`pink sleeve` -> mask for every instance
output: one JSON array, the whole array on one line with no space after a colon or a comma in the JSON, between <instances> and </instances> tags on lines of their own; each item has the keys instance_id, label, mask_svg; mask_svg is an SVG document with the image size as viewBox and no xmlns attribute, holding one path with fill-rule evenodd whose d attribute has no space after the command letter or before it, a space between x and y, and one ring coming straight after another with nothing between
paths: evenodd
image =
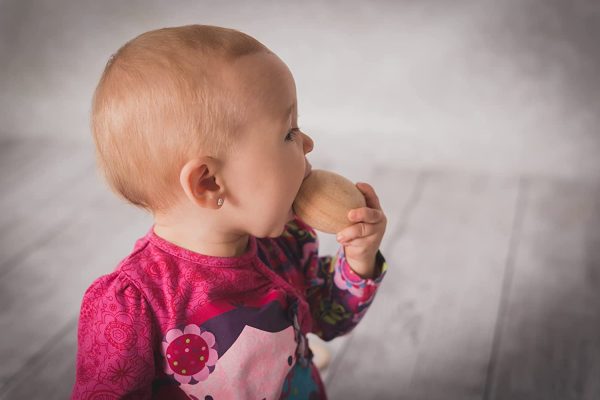
<instances>
[{"instance_id":1,"label":"pink sleeve","mask_svg":"<svg viewBox=\"0 0 600 400\"><path fill-rule=\"evenodd\" d=\"M296 219L295 224L289 224L289 233L294 239L300 251L300 266L307 289L306 293L313 320L313 332L324 340L329 340L348 333L358 324L369 308L387 272L388 265L381 251L376 252L375 261L376 275L372 278L362 278L352 270L346 259L344 248L340 247L334 256L319 256L318 250L319 242L315 230L301 220Z\"/></svg>"},{"instance_id":2,"label":"pink sleeve","mask_svg":"<svg viewBox=\"0 0 600 400\"><path fill-rule=\"evenodd\" d=\"M72 399L105 398L132 398L139 399L151 397L151 385L155 372L152 346L153 342L153 331L149 306L140 292L124 274L116 272L100 278L91 285L84 295L81 307L78 329L78 346L76 362L76 380L72 393Z\"/></svg>"}]
</instances>

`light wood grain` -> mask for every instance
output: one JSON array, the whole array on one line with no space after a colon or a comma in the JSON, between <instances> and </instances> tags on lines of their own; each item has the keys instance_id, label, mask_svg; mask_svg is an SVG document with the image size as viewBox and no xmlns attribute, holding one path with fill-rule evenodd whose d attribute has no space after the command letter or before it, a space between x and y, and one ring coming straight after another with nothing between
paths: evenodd
<instances>
[{"instance_id":1,"label":"light wood grain","mask_svg":"<svg viewBox=\"0 0 600 400\"><path fill-rule=\"evenodd\" d=\"M65 340L56 333L61 332L73 339L76 334L74 323L78 316L81 299L84 291L94 279L113 270L116 265L131 249L136 238L145 234L149 219L143 214L120 213L111 207L99 207L95 204L95 218L82 218L68 227L40 250L32 253L20 267L7 274L6 281L12 283L14 290L3 284L0 285L3 295L11 298L0 316L0 327L11 334L11 340L1 342L0 353L5 361L0 367L2 384L8 392L12 390L16 384L27 382L24 377L34 379L38 371L29 367L55 346L55 342ZM53 361L56 372L67 371L71 377L75 368L72 362L75 352L74 345L69 348L69 354L57 354ZM104 224L95 219L105 217ZM63 330L68 325L73 327L69 330Z\"/></svg>"},{"instance_id":2,"label":"light wood grain","mask_svg":"<svg viewBox=\"0 0 600 400\"><path fill-rule=\"evenodd\" d=\"M28 360L26 367L21 370L19 374L13 377L6 385L0 394L0 398L9 400L18 399L28 399L63 400L68 398L71 392L75 378L76 332L77 317L68 323L50 339L44 349Z\"/></svg>"},{"instance_id":3,"label":"light wood grain","mask_svg":"<svg viewBox=\"0 0 600 400\"><path fill-rule=\"evenodd\" d=\"M505 310L502 316L495 359L492 365L487 399L525 399L590 400L600 398L600 190L599 185L584 185L558 181L528 180L525 205L526 210L513 262L514 268L508 287Z\"/></svg>"},{"instance_id":4,"label":"light wood grain","mask_svg":"<svg viewBox=\"0 0 600 400\"><path fill-rule=\"evenodd\" d=\"M388 229L381 248L391 268L368 314L351 334L326 343L334 358L323 375L331 399L361 398L394 399L594 399L600 397L600 385L596 379L600 370L600 309L597 288L600 278L600 189L589 183L479 175L461 172L427 172L316 156L311 161L315 168L331 169L353 181L366 181L375 187L388 218ZM3 232L0 259L0 326L4 338L0 343L0 399L48 398L67 398L73 385L77 319L82 293L94 279L112 270L150 226L151 217L117 199L97 177L90 153L62 157L75 149L71 143L52 143L42 149L25 144L0 142L0 164L18 159L31 160L0 175L0 181L14 183L14 193L0 200L10 210L0 217ZM320 255L331 254L339 247L333 235L319 234ZM39 174L32 160L46 160L48 173ZM37 187L38 195L29 195Z\"/></svg>"},{"instance_id":5,"label":"light wood grain","mask_svg":"<svg viewBox=\"0 0 600 400\"><path fill-rule=\"evenodd\" d=\"M41 202L38 208L32 208L31 218L36 219L41 227L52 233L42 241L28 241L29 250L13 262L0 280L0 327L10 340L0 341L0 385L5 386L16 378L25 374L30 363L48 350L56 338L56 333L61 331L77 317L83 292L95 278L112 270L131 249L136 238L146 233L149 219L147 215L120 202L101 185L91 173L91 179L82 179L68 200L72 207L68 223L59 223L48 215L57 212L58 203L50 202L50 209ZM75 164L72 168L83 167L86 163L82 157L81 165ZM56 196L62 196L60 189L56 188ZM75 335L75 330L65 334ZM68 212L68 208L62 210L63 214Z\"/></svg>"},{"instance_id":6,"label":"light wood grain","mask_svg":"<svg viewBox=\"0 0 600 400\"><path fill-rule=\"evenodd\" d=\"M14 166L4 169L0 179L9 189L0 198L0 209L7 211L0 215L0 237L2 238L0 246L0 278L11 269L18 265L18 259L51 237L57 229L63 228L70 223L73 215L81 212L80 208L96 195L100 186L99 181L94 176L93 156L86 146L60 142L40 143L29 140L20 145L11 144L2 150L3 155L14 162ZM17 155L16 161L12 155Z\"/></svg>"},{"instance_id":7,"label":"light wood grain","mask_svg":"<svg viewBox=\"0 0 600 400\"><path fill-rule=\"evenodd\" d=\"M391 169L381 165L374 165L369 176L363 176L356 181L363 181L372 185L376 192L388 220L387 228L380 248L390 267L396 264L392 249L398 238L409 214L419 189L420 174L415 171L408 171ZM351 354L354 350L348 348L356 331L356 327L352 332L327 343L333 354L332 360L329 367L322 374L326 387L330 387L338 374L342 361L349 351ZM332 236L331 244L327 244L327 248L333 247L331 251L336 251L339 245ZM378 293L375 303L383 301ZM342 170L351 171L350 167L341 167ZM378 313L377 308L368 311ZM385 285L389 284L387 277Z\"/></svg>"},{"instance_id":8,"label":"light wood grain","mask_svg":"<svg viewBox=\"0 0 600 400\"><path fill-rule=\"evenodd\" d=\"M15 138L3 139L0 143L0 183L3 189L2 193L2 197L8 194L12 189L17 187L22 183L30 179L34 176L36 172L55 162L57 158L61 157L62 153L68 146L56 140L52 140L48 138L27 139Z\"/></svg>"},{"instance_id":9,"label":"light wood grain","mask_svg":"<svg viewBox=\"0 0 600 400\"><path fill-rule=\"evenodd\" d=\"M43 203L52 195L60 194L61 190L66 188L75 181L80 180L84 176L89 176L87 171L93 160L88 148L79 144L50 142L42 148L35 148L15 162L15 167L10 167L2 176L4 190L0 199L0 209L11 210L10 216L18 212L33 212L33 207L43 207ZM3 216L0 225L3 229L7 216Z\"/></svg>"},{"instance_id":10,"label":"light wood grain","mask_svg":"<svg viewBox=\"0 0 600 400\"><path fill-rule=\"evenodd\" d=\"M434 173L424 179L417 203L408 218L405 230L388 255L392 261L385 283L362 323L357 327L337 372L330 385L330 394L333 399L353 398L370 399L404 398L411 399L480 399L483 393L501 290L501 285L518 187L516 179L494 180L481 175Z\"/></svg>"}]
</instances>

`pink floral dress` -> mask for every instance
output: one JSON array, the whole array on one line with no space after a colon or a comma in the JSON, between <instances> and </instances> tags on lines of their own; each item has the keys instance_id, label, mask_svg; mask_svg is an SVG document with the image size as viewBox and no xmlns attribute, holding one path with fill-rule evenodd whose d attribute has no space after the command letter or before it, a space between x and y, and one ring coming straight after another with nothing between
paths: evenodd
<instances>
[{"instance_id":1,"label":"pink floral dress","mask_svg":"<svg viewBox=\"0 0 600 400\"><path fill-rule=\"evenodd\" d=\"M83 297L79 322L76 379L72 394L72 399L146 398L219 400L224 399L326 399L326 393L306 341L306 334L312 332L327 341L348 332L358 323L369 307L387 270L387 263L379 251L376 258L377 274L374 279L362 279L351 270L341 247L335 256L318 257L318 239L315 230L297 218L287 224L285 233L277 238L250 238L246 253L238 257L215 257L203 255L180 247L157 236L152 227L146 235L137 241L131 254L121 261L113 273L98 278L88 289Z\"/></svg>"}]
</instances>

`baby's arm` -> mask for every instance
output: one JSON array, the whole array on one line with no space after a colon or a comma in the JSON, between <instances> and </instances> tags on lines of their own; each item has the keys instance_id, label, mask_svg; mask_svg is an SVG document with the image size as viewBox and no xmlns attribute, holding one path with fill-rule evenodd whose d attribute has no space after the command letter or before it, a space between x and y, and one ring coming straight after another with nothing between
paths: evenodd
<instances>
[{"instance_id":1,"label":"baby's arm","mask_svg":"<svg viewBox=\"0 0 600 400\"><path fill-rule=\"evenodd\" d=\"M143 296L124 274L116 272L96 280L85 293L82 302L78 330L78 347L76 365L76 380L72 394L72 399L83 399L100 397L117 398L132 396L136 398L151 398L151 383L155 373L154 365L152 324L149 307Z\"/></svg>"},{"instance_id":2,"label":"baby's arm","mask_svg":"<svg viewBox=\"0 0 600 400\"><path fill-rule=\"evenodd\" d=\"M387 264L381 252L377 252L375 263L375 274L373 278L362 278L351 269L345 257L344 248L340 248L335 256L314 257L315 262L307 271L307 280L311 285L308 290L307 295L313 317L313 332L326 341L350 332L358 323L367 311L373 300L387 269Z\"/></svg>"},{"instance_id":3,"label":"baby's arm","mask_svg":"<svg viewBox=\"0 0 600 400\"><path fill-rule=\"evenodd\" d=\"M335 256L318 257L318 238L314 229L296 218L296 224L290 224L291 231L298 242L298 246L302 249L300 264L307 287L306 293L313 320L313 332L324 340L329 340L349 332L355 327L365 314L373 300L380 284L386 273L388 266L381 252L377 251L375 258L375 273L373 278L362 278L351 269L345 257L344 247L340 247Z\"/></svg>"}]
</instances>

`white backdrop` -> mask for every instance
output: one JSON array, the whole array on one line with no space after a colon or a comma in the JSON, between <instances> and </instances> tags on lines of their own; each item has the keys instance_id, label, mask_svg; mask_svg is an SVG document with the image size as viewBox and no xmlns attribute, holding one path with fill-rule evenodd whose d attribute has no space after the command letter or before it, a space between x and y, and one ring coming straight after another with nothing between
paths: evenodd
<instances>
[{"instance_id":1,"label":"white backdrop","mask_svg":"<svg viewBox=\"0 0 600 400\"><path fill-rule=\"evenodd\" d=\"M475 170L495 174L529 174L596 179L600 176L599 94L600 46L600 2L555 0L461 1L353 1L176 1L6 0L0 1L0 139L15 136L49 136L92 142L87 124L92 91L108 56L124 42L142 32L160 27L196 23L219 25L241 30L257 38L279 55L292 70L298 87L300 124L316 140L315 155L321 157L374 159L394 165L418 168Z\"/></svg>"}]
</instances>

